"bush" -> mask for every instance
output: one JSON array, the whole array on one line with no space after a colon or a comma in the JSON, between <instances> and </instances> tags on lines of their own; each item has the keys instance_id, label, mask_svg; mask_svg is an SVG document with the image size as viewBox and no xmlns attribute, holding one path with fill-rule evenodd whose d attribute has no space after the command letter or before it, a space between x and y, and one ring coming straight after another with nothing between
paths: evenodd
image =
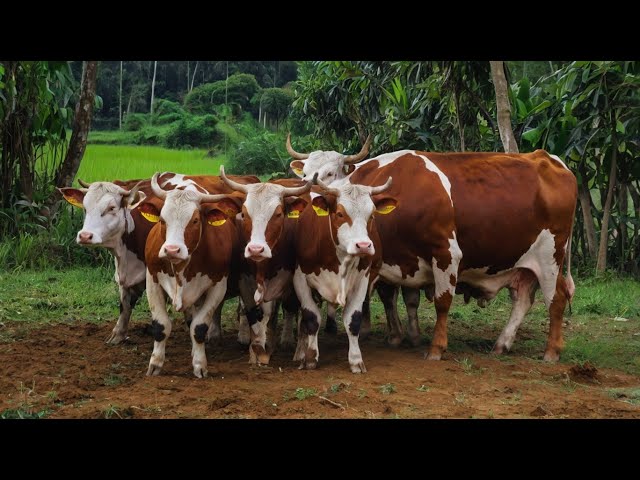
<instances>
[{"instance_id":1,"label":"bush","mask_svg":"<svg viewBox=\"0 0 640 480\"><path fill-rule=\"evenodd\" d=\"M185 97L185 108L190 112L194 114L202 114L214 112L214 106L225 104L225 97L229 104L235 104L242 110L248 110L251 106L250 101L260 88L254 76L249 74L234 74L228 78L228 83L224 80L202 85L195 88Z\"/></svg>"},{"instance_id":2,"label":"bush","mask_svg":"<svg viewBox=\"0 0 640 480\"><path fill-rule=\"evenodd\" d=\"M159 125L171 124L182 119L185 113L167 113L169 114L160 115L154 119L154 124Z\"/></svg>"},{"instance_id":3,"label":"bush","mask_svg":"<svg viewBox=\"0 0 640 480\"><path fill-rule=\"evenodd\" d=\"M123 125L123 129L127 131L138 131L144 126L148 124L148 115L140 113L133 113L128 115L127 115L124 121Z\"/></svg>"},{"instance_id":4,"label":"bush","mask_svg":"<svg viewBox=\"0 0 640 480\"><path fill-rule=\"evenodd\" d=\"M158 117L169 114L183 114L184 110L180 104L166 99L159 98L154 100L154 117L157 116Z\"/></svg>"},{"instance_id":5,"label":"bush","mask_svg":"<svg viewBox=\"0 0 640 480\"><path fill-rule=\"evenodd\" d=\"M183 117L179 122L172 124L170 129L164 138L164 145L170 148L191 147L202 147L207 148L215 144L220 137L219 133L215 128L218 121L216 117L212 115L196 116L188 116Z\"/></svg>"},{"instance_id":6,"label":"bush","mask_svg":"<svg viewBox=\"0 0 640 480\"><path fill-rule=\"evenodd\" d=\"M282 135L278 135L267 131L263 131L253 137L239 143L235 149L231 152L229 160L229 172L236 174L253 174L257 175L272 174L280 174L288 171L290 159L285 148L285 139Z\"/></svg>"},{"instance_id":7,"label":"bush","mask_svg":"<svg viewBox=\"0 0 640 480\"><path fill-rule=\"evenodd\" d=\"M145 126L136 133L135 138L135 143L139 145L159 145L163 143L165 139L167 133L167 129L162 129L152 126Z\"/></svg>"}]
</instances>

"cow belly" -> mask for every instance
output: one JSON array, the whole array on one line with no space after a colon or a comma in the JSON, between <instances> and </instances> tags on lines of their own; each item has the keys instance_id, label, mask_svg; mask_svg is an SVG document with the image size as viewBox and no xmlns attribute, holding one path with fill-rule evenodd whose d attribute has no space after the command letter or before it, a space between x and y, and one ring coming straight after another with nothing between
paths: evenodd
<instances>
[{"instance_id":1,"label":"cow belly","mask_svg":"<svg viewBox=\"0 0 640 480\"><path fill-rule=\"evenodd\" d=\"M355 269L343 276L337 273L327 270L321 270L319 274L310 274L306 275L307 282L310 287L317 290L322 297L329 302L342 305L351 292L363 281L368 281L366 277L368 270L363 270L359 271Z\"/></svg>"},{"instance_id":2,"label":"cow belly","mask_svg":"<svg viewBox=\"0 0 640 480\"><path fill-rule=\"evenodd\" d=\"M418 270L412 275L403 275L399 265L391 265L383 263L379 273L380 277L387 283L415 288L420 288L434 283L433 271L431 266L422 258L418 256Z\"/></svg>"},{"instance_id":3,"label":"cow belly","mask_svg":"<svg viewBox=\"0 0 640 480\"><path fill-rule=\"evenodd\" d=\"M124 287L129 288L145 281L146 275L146 266L134 253L127 249L126 248L123 258L114 257L116 270L115 275L115 279L118 284Z\"/></svg>"},{"instance_id":4,"label":"cow belly","mask_svg":"<svg viewBox=\"0 0 640 480\"><path fill-rule=\"evenodd\" d=\"M458 279L458 286L463 290L465 283L478 291L476 295L471 295L489 300L495 297L500 290L511 283L518 270L515 268L502 271L495 274L487 274L489 267L475 268L464 270L460 275Z\"/></svg>"},{"instance_id":5,"label":"cow belly","mask_svg":"<svg viewBox=\"0 0 640 480\"><path fill-rule=\"evenodd\" d=\"M183 311L192 306L213 284L211 278L206 275L199 273L187 282L180 273L179 281L173 276L159 271L158 276L158 281L171 300L174 307L177 311ZM223 277L223 280L227 277Z\"/></svg>"},{"instance_id":6,"label":"cow belly","mask_svg":"<svg viewBox=\"0 0 640 480\"><path fill-rule=\"evenodd\" d=\"M280 269L274 277L265 282L266 292L263 300L266 302L281 298L286 290L292 285L293 271L282 269Z\"/></svg>"}]
</instances>

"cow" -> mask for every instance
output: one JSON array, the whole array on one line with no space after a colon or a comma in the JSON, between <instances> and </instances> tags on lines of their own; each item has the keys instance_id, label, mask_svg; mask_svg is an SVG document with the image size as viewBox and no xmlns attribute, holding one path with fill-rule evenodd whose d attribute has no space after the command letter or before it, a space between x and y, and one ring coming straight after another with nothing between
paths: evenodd
<instances>
[{"instance_id":1,"label":"cow","mask_svg":"<svg viewBox=\"0 0 640 480\"><path fill-rule=\"evenodd\" d=\"M149 180L139 180L86 183L79 179L82 188L67 187L58 189L65 200L75 207L83 208L85 213L83 226L76 236L78 245L108 248L115 259L115 280L118 285L120 301L120 312L118 320L111 334L105 341L109 344L119 344L127 338L128 325L132 311L146 287L146 268L144 260L144 252L147 236L155 224L156 218L148 213L140 209L143 203L153 203L157 211L162 207L162 201L154 197ZM195 182L202 184L212 193L232 193L216 176L188 176L165 171L158 177L159 184L166 190L180 187ZM220 309L215 314L214 329L210 337L217 342L220 338ZM249 183L260 182L256 176L233 176L238 183ZM238 340L247 342L240 334ZM188 320L190 312L185 312Z\"/></svg>"},{"instance_id":2,"label":"cow","mask_svg":"<svg viewBox=\"0 0 640 480\"><path fill-rule=\"evenodd\" d=\"M207 377L208 370L204 343L211 326L211 315L222 302L226 294L229 276L240 267L233 264L239 244L238 232L233 218L240 211L241 199L231 197L227 194L209 194L205 188L195 182L169 191L162 189L158 183L159 173L151 178L151 187L154 194L165 202L159 211L147 211L160 219L149 234L145 248L147 296L152 317L152 329L154 344L147 375L159 375L164 364L166 343L171 331L171 321L166 310L167 296L176 310L182 312L192 309L193 316L190 326L190 334L192 342L192 362L194 375L199 378Z\"/></svg>"},{"instance_id":3,"label":"cow","mask_svg":"<svg viewBox=\"0 0 640 480\"><path fill-rule=\"evenodd\" d=\"M561 159L542 150L526 153L440 153L406 150L389 153L363 161L368 152L369 138L359 155L347 156L334 152L317 151L306 154L294 152L288 136L287 149L292 156L291 169L302 178L309 178L317 173L319 180L336 180L371 185L390 174L398 179L390 193L398 198L399 206L396 217L381 220L378 224L384 255L380 276L386 283L415 289L424 287L429 298L435 296L437 316L435 334L427 358L437 360L447 348L446 315L438 310L438 300L445 291L465 294L466 301L472 296L482 303L493 298L502 288L510 288L513 305L510 319L493 347L496 354L511 349L518 327L532 304L536 288L540 287L551 320L544 356L545 361L557 361L563 347L562 318L566 304L573 296L576 287L570 273L571 237L577 197L577 180ZM405 237L412 237L423 229L444 228L435 218L428 224L414 222L411 211L416 208L431 210L442 208L442 203L433 199L431 190L421 185L421 179L429 177L446 190L455 217L455 250L460 250L460 263L456 279L452 268L450 285L442 276L434 278L439 266L419 253L405 250ZM415 313L409 317L414 335L420 337ZM386 293L385 308L388 314L391 301L395 311L395 299ZM568 274L563 277L562 268L566 257ZM399 326L390 328L398 334ZM417 310L415 296L412 303Z\"/></svg>"}]
</instances>

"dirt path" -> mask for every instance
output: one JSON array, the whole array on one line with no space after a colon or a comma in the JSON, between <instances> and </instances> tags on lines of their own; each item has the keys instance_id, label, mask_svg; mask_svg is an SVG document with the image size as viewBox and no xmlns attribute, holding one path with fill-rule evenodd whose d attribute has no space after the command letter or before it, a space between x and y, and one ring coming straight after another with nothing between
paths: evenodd
<instances>
[{"instance_id":1,"label":"dirt path","mask_svg":"<svg viewBox=\"0 0 640 480\"><path fill-rule=\"evenodd\" d=\"M222 347L207 347L209 362L209 379L199 380L192 376L189 337L180 325L175 329L167 349L167 361L160 377L145 377L153 342L142 323L133 324L127 345L107 346L103 342L112 328L106 324L74 323L51 325L14 335L14 341L0 344L0 411L12 409L35 412L46 410L49 418L441 418L640 418L640 406L613 397L610 388L640 388L640 378L613 370L584 368L565 364L552 365L512 355L497 358L483 353L461 354L447 353L441 362L423 361L423 348L390 349L379 336L361 342L368 374L352 375L348 367L346 334L335 337L320 335L320 367L314 371L299 371L289 352L276 352L269 367L250 367L246 349L235 342L235 335L226 333Z\"/></svg>"}]
</instances>

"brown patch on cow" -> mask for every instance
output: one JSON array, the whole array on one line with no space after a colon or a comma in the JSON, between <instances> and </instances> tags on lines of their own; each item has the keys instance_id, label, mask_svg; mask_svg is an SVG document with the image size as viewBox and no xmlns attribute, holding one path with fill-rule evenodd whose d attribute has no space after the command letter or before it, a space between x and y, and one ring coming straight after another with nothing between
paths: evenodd
<instances>
[{"instance_id":1,"label":"brown patch on cow","mask_svg":"<svg viewBox=\"0 0 640 480\"><path fill-rule=\"evenodd\" d=\"M455 287L457 282L457 278L456 275L452 274L450 274L450 284Z\"/></svg>"},{"instance_id":2,"label":"brown patch on cow","mask_svg":"<svg viewBox=\"0 0 640 480\"><path fill-rule=\"evenodd\" d=\"M271 217L268 222L265 233L265 238L268 244L271 249L275 248L276 245L282 233L284 227L285 217L284 210L282 205L278 205L274 211Z\"/></svg>"},{"instance_id":3,"label":"brown patch on cow","mask_svg":"<svg viewBox=\"0 0 640 480\"><path fill-rule=\"evenodd\" d=\"M201 232L203 219L201 217L201 209L197 209L197 210L193 212L192 216L187 224L185 228L184 235L184 241L190 255L197 247L199 243L201 236Z\"/></svg>"}]
</instances>

